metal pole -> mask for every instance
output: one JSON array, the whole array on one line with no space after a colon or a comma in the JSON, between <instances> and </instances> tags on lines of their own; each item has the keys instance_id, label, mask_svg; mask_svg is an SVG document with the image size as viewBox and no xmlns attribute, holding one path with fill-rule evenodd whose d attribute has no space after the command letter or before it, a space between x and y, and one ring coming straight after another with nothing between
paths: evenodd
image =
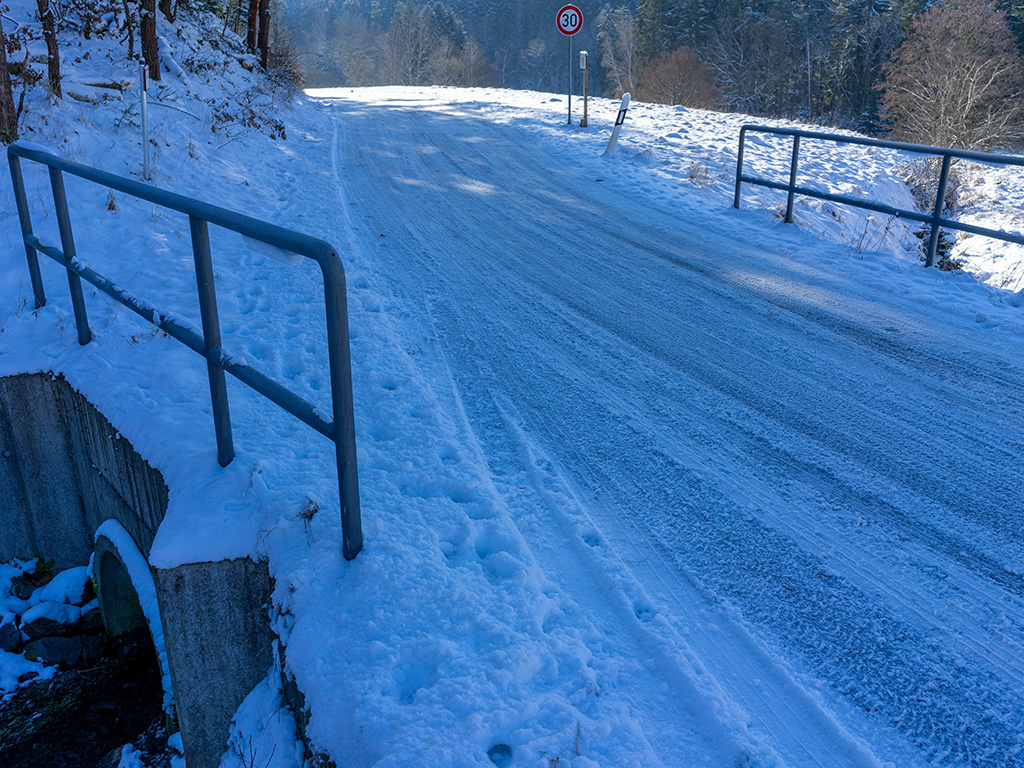
<instances>
[{"instance_id":1,"label":"metal pole","mask_svg":"<svg viewBox=\"0 0 1024 768\"><path fill-rule=\"evenodd\" d=\"M207 364L218 453L218 461L221 466L227 466L234 457L233 441L224 369L213 361L222 353L221 340L208 227L207 221L189 215L190 226L202 325L204 346Z\"/></svg>"},{"instance_id":2,"label":"metal pole","mask_svg":"<svg viewBox=\"0 0 1024 768\"><path fill-rule=\"evenodd\" d=\"M794 138L791 165L791 170L789 182L787 204L785 218L785 223L792 223L793 219L793 209L795 193L795 189L798 166L800 139L800 135L795 135Z\"/></svg>"},{"instance_id":3,"label":"metal pole","mask_svg":"<svg viewBox=\"0 0 1024 768\"><path fill-rule=\"evenodd\" d=\"M76 253L63 180L62 171L49 167L49 173L55 206L56 214L75 318L79 344L85 346L91 341L91 332L89 328L80 275L71 269L71 264L76 258Z\"/></svg>"},{"instance_id":4,"label":"metal pole","mask_svg":"<svg viewBox=\"0 0 1024 768\"><path fill-rule=\"evenodd\" d=\"M926 267L934 266L940 232L939 222L942 216L952 156L944 153L934 209L933 208L932 225L926 257Z\"/></svg>"},{"instance_id":5,"label":"metal pole","mask_svg":"<svg viewBox=\"0 0 1024 768\"><path fill-rule=\"evenodd\" d=\"M353 560L362 548L361 513L359 499L350 349L344 269L336 253L331 261L321 264L324 280L333 416L333 441L335 441L343 541L343 554L346 560Z\"/></svg>"},{"instance_id":6,"label":"metal pole","mask_svg":"<svg viewBox=\"0 0 1024 768\"><path fill-rule=\"evenodd\" d=\"M588 110L588 68L584 68L583 73L583 86L584 108L583 118L581 123L581 127L588 127L588 118L587 114Z\"/></svg>"},{"instance_id":7,"label":"metal pole","mask_svg":"<svg viewBox=\"0 0 1024 768\"><path fill-rule=\"evenodd\" d=\"M568 115L567 124L571 125L572 121L572 80L573 65L572 48L572 37L571 34L568 38L569 42L569 57L568 61L569 65L568 70Z\"/></svg>"},{"instance_id":8,"label":"metal pole","mask_svg":"<svg viewBox=\"0 0 1024 768\"><path fill-rule=\"evenodd\" d=\"M147 95L148 84L147 81L146 66L144 62L140 61L140 80L141 102L142 141L143 147L143 179L151 179L149 157Z\"/></svg>"},{"instance_id":9,"label":"metal pole","mask_svg":"<svg viewBox=\"0 0 1024 768\"><path fill-rule=\"evenodd\" d=\"M36 250L24 240L32 234L31 222L19 157L9 153L8 157L15 197L30 276L34 297L36 310L46 305L45 295Z\"/></svg>"},{"instance_id":10,"label":"metal pole","mask_svg":"<svg viewBox=\"0 0 1024 768\"><path fill-rule=\"evenodd\" d=\"M740 132L737 162L736 181L735 185L734 208L740 209L741 187L742 183L741 181L743 166L745 139L747 128L742 126Z\"/></svg>"}]
</instances>

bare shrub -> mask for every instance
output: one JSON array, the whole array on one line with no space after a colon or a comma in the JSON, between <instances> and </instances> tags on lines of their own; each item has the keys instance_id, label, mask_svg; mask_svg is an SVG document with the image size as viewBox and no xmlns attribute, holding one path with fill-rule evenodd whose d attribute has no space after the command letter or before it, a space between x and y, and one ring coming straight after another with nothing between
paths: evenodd
<instances>
[{"instance_id":1,"label":"bare shrub","mask_svg":"<svg viewBox=\"0 0 1024 768\"><path fill-rule=\"evenodd\" d=\"M721 93L716 86L714 75L710 67L701 60L693 49L685 46L670 52L662 53L645 68L641 77L637 95L640 100L699 108L710 108Z\"/></svg>"}]
</instances>

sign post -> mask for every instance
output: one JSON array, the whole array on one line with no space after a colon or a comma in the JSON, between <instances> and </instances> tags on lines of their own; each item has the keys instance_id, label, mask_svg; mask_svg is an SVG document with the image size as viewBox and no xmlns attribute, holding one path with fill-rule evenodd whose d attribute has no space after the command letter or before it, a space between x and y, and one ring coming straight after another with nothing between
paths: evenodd
<instances>
[{"instance_id":1,"label":"sign post","mask_svg":"<svg viewBox=\"0 0 1024 768\"><path fill-rule=\"evenodd\" d=\"M147 95L148 87L148 74L146 64L140 59L140 80L141 112L143 155L143 179L147 180L151 179L149 156L148 125Z\"/></svg>"},{"instance_id":2,"label":"sign post","mask_svg":"<svg viewBox=\"0 0 1024 768\"><path fill-rule=\"evenodd\" d=\"M568 99L568 124L572 123L571 99L572 95L572 72L573 68L572 53L572 36L579 32L583 24L583 13L576 5L566 5L558 11L556 18L556 26L561 33L569 37L569 76Z\"/></svg>"},{"instance_id":3,"label":"sign post","mask_svg":"<svg viewBox=\"0 0 1024 768\"><path fill-rule=\"evenodd\" d=\"M580 67L583 71L583 87L584 109L583 116L580 127L588 127L587 113L588 103L588 55L587 51L580 51Z\"/></svg>"}]
</instances>

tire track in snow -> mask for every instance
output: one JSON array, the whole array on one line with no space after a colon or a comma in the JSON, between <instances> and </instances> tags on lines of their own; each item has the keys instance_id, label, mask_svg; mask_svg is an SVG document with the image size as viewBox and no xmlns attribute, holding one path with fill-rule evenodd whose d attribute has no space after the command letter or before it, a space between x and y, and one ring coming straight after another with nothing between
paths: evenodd
<instances>
[{"instance_id":1,"label":"tire track in snow","mask_svg":"<svg viewBox=\"0 0 1024 768\"><path fill-rule=\"evenodd\" d=\"M378 177L377 200L408 217L408 224L388 223L399 246L382 250L388 269L417 270L409 285L435 295L434 312L446 295L455 297L460 309L437 332L456 354L455 375L462 394L489 386L522 403L522 427L557 454L590 505L603 493L610 507L631 510L683 573L692 575L718 598L738 606L765 642L777 642L845 697L922 742L922 752L940 763L962 760L991 765L1015 759L1020 721L1011 714L1019 701L1003 683L970 664L958 671L956 659L941 658L943 636L929 637L842 576L842 563L824 562L799 547L792 532L782 534L733 504L722 471L690 476L702 446L685 433L662 448L649 435L662 427L636 415L650 395L628 389L620 398L609 394L623 384L619 365L650 376L673 372L693 390L675 403L702 413L711 441L740 440L737 450L765 477L747 494L768 499L790 474L892 530L892 548L929 530L908 515L919 498L953 518L975 511L976 491L962 492L952 480L931 491L932 469L920 463L901 470L906 445L917 445L920 433L907 433L895 447L872 436L901 434L900 423L911 418L935 426L943 421L927 409L901 405L914 383L924 380L946 394L963 384L977 389L1005 387L1007 376L978 365L975 372L925 345L893 342L877 327L787 297L780 325L804 318L804 327L794 333L769 332L766 298L721 276L730 262L692 253L682 261L714 264L713 275L690 274L687 300L709 306L695 289L735 299L761 298L754 310L738 307L726 323L686 322L663 315L695 347L684 356L674 347L658 350L637 337L624 315L579 299L589 289L608 286L588 272L601 275L606 254L591 238L553 226L561 214L600 207L600 199L574 206L561 194L545 194L546 212L538 214L516 196L501 195L491 206L454 191L451 180L490 172L475 147L431 130L428 119L392 112L388 126L395 136L376 173L395 176L401 162L402 186L418 186L416 198ZM872 355L894 355L884 364L902 386L876 409L861 408L851 418L869 421L849 437L829 415L829 402L814 381L828 375L821 366L805 373L790 391L805 390L802 408L786 408L786 397L772 397L762 382L785 387L787 371L780 362L760 360L726 333L746 321L782 345L795 344L801 334L826 332L830 343L845 339L843 352L862 363ZM1017 574L1003 570L985 549L965 539L944 544L939 533L922 544L1009 588ZM632 224L619 238L646 270L665 248ZM947 442L933 440L934 447L956 449L975 423L973 416L954 410L954 430ZM878 504L878 488L856 484L850 475L860 464L900 503ZM979 443L992 472L1004 465L1006 446L990 439ZM520 163L514 167L520 191L544 186L534 169ZM996 502L980 508L993 511L1020 496L997 485ZM1007 534L1018 527L986 514L977 522ZM907 582L926 602L951 593ZM824 509L810 508L794 530L810 529ZM435 147L429 156L401 155L402 144ZM786 449L808 450L802 443L822 448L822 455L786 456ZM557 391L571 402L552 415L550 393ZM593 342L619 360L603 361L586 349ZM534 253L563 255L563 264L542 264ZM658 393L679 398L679 391L660 377ZM688 287L675 273L660 276L680 292ZM551 346L527 364L531 344ZM521 302L520 315L504 318L510 302ZM502 138L499 131L473 125L472 131ZM468 300L486 307L478 316L464 306ZM619 293L628 293L633 281L620 278ZM607 425L588 416L587 410L599 409ZM984 710L1002 699L1004 714ZM863 393L883 378L857 383ZM513 173L490 177L511 185ZM695 426L677 416L669 426ZM641 487L630 482L638 473L648 481ZM987 482L984 476L967 483L972 489ZM703 458L723 458L712 446ZM857 550L853 537L842 546ZM547 314L547 329L536 321ZM498 245L485 235L500 234Z\"/></svg>"}]
</instances>

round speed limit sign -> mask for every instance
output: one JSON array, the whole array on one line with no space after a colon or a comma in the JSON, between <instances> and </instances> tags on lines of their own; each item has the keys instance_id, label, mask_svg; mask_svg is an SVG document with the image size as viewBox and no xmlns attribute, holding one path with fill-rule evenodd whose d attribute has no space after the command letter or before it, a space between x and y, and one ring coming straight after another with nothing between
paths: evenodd
<instances>
[{"instance_id":1,"label":"round speed limit sign","mask_svg":"<svg viewBox=\"0 0 1024 768\"><path fill-rule=\"evenodd\" d=\"M556 24L559 31L563 34L569 36L575 35L581 30L583 23L583 13L579 8L573 5L566 5L558 11L556 19Z\"/></svg>"}]
</instances>

